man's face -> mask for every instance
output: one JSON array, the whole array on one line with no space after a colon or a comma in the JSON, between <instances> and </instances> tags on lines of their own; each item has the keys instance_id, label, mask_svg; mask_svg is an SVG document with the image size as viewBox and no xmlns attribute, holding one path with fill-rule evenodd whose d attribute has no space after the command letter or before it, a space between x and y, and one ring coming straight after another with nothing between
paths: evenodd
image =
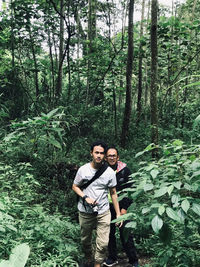
<instances>
[{"instance_id":1,"label":"man's face","mask_svg":"<svg viewBox=\"0 0 200 267\"><path fill-rule=\"evenodd\" d=\"M106 154L106 159L108 163L110 166L114 166L117 162L119 159L119 157L116 150L114 149L109 149Z\"/></svg>"},{"instance_id":2,"label":"man's face","mask_svg":"<svg viewBox=\"0 0 200 267\"><path fill-rule=\"evenodd\" d=\"M93 159L94 164L101 164L104 159L104 154L105 156L104 152L104 148L100 146L96 146L93 148L93 152L92 150L91 155Z\"/></svg>"}]
</instances>

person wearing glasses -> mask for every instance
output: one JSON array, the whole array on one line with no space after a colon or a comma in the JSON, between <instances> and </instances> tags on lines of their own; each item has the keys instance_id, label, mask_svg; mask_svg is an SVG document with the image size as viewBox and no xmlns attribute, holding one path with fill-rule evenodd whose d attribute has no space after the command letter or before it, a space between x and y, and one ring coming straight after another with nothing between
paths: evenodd
<instances>
[{"instance_id":1,"label":"person wearing glasses","mask_svg":"<svg viewBox=\"0 0 200 267\"><path fill-rule=\"evenodd\" d=\"M117 192L125 188L130 187L130 183L128 184L130 174L131 174L130 170L125 163L119 161L119 154L117 149L114 145L107 148L106 156L106 160L109 166L116 172L117 184L116 188ZM130 266L139 267L138 259L135 246L134 244L133 235L129 234L128 238L129 239L125 238L124 232L125 226L129 221L125 221L122 226L119 230L121 242L122 242L122 246L129 260ZM113 223L111 223L110 228L109 240L108 249L108 258L104 261L104 266L111 267L118 263L117 256L117 250L115 233L116 231L116 225ZM128 197L124 197L120 202L119 200L120 211L121 215L126 214L128 208L132 202ZM110 201L111 220L113 220L117 217L112 203Z\"/></svg>"},{"instance_id":2,"label":"person wearing glasses","mask_svg":"<svg viewBox=\"0 0 200 267\"><path fill-rule=\"evenodd\" d=\"M109 206L108 193L109 191L112 201L113 209L116 213L116 217L120 217L120 212L116 190L116 173L108 166L99 176L99 177L94 180L95 174L103 167L105 154L107 146L104 142L99 140L94 142L91 146L90 155L91 153L92 160L79 168L74 180L72 188L79 197L78 207L79 213L79 219L81 234L81 240L83 252L85 255L86 262L78 266L85 267L100 267L105 258L109 239L110 226L111 216ZM96 228L96 246L94 252L92 242L93 232ZM82 187L85 183L89 185L84 188ZM123 222L118 224L120 228ZM93 182L88 182L93 180Z\"/></svg>"}]
</instances>

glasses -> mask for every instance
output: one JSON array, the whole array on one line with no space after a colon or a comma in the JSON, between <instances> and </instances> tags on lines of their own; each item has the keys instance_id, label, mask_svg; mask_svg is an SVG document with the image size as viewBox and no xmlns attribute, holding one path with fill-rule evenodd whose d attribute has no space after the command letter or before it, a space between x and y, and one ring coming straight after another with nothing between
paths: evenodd
<instances>
[{"instance_id":1,"label":"glasses","mask_svg":"<svg viewBox=\"0 0 200 267\"><path fill-rule=\"evenodd\" d=\"M107 158L113 158L114 159L118 157L115 155L108 155Z\"/></svg>"}]
</instances>

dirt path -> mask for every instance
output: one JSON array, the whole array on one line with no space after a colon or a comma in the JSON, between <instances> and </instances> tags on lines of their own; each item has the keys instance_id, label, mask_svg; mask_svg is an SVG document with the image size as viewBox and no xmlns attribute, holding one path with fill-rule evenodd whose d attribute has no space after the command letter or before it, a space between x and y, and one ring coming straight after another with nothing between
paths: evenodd
<instances>
[{"instance_id":1,"label":"dirt path","mask_svg":"<svg viewBox=\"0 0 200 267\"><path fill-rule=\"evenodd\" d=\"M125 253L120 255L119 254L118 262L119 263L114 266L116 267L129 267L130 265L127 258ZM140 267L144 266L146 264L150 263L150 259L145 257L140 257L139 259L139 263ZM101 266L104 267L106 266Z\"/></svg>"}]
</instances>

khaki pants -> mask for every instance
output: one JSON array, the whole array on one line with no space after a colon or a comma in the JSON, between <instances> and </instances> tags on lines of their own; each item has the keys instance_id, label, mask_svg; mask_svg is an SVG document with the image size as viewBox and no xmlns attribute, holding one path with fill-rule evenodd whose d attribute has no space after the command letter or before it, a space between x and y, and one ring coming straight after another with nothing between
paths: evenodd
<instances>
[{"instance_id":1,"label":"khaki pants","mask_svg":"<svg viewBox=\"0 0 200 267\"><path fill-rule=\"evenodd\" d=\"M111 217L110 210L109 210L105 212L106 213L96 215L87 213L79 212L79 221L81 229L81 238L82 248L84 253L87 260L93 260L93 256L94 258L96 263L102 263L104 260L106 255L109 238ZM96 230L96 246L95 253L93 253L92 242L92 233L95 228Z\"/></svg>"}]
</instances>

